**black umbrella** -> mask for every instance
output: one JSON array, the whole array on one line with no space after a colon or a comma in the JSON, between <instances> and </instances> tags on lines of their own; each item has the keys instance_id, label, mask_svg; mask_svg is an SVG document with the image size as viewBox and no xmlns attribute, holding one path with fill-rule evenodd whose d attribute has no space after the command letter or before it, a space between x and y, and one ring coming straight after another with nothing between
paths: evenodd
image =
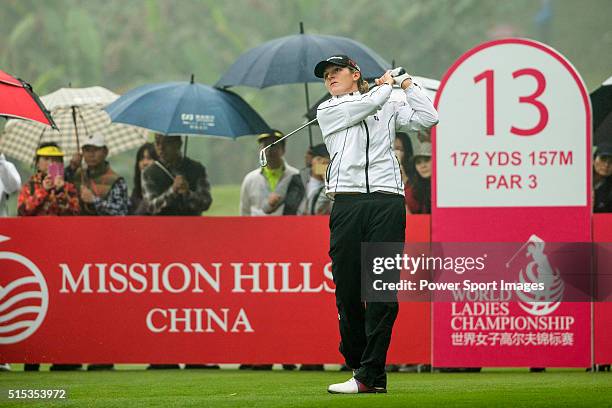
<instances>
[{"instance_id":1,"label":"black umbrella","mask_svg":"<svg viewBox=\"0 0 612 408\"><path fill-rule=\"evenodd\" d=\"M591 101L593 118L594 140L595 144L605 140L612 141L612 77L610 77L597 89L590 95Z\"/></svg>"},{"instance_id":2,"label":"black umbrella","mask_svg":"<svg viewBox=\"0 0 612 408\"><path fill-rule=\"evenodd\" d=\"M306 110L310 106L307 82L322 82L314 74L314 66L320 61L334 54L343 54L348 55L358 63L364 78L379 78L391 65L375 52L363 44L348 38L335 36L304 34L303 26L300 22L300 34L288 36L273 40L251 49L241 55L214 86L221 87L228 87L242 85L261 89L276 85L298 83L304 83L306 98ZM312 146L312 136L310 132L310 143Z\"/></svg>"}]
</instances>

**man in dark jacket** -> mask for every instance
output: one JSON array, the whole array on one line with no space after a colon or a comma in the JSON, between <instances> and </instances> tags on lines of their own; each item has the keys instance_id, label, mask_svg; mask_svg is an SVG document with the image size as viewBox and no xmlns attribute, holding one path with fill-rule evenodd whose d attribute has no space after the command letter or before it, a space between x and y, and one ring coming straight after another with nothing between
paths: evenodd
<instances>
[{"instance_id":1,"label":"man in dark jacket","mask_svg":"<svg viewBox=\"0 0 612 408\"><path fill-rule=\"evenodd\" d=\"M160 159L145 169L143 173L143 194L150 215L199 215L210 207L212 200L205 167L201 164L187 157L182 157L181 152L182 142L180 136L166 136L156 133L155 140L155 146Z\"/></svg>"},{"instance_id":2,"label":"man in dark jacket","mask_svg":"<svg viewBox=\"0 0 612 408\"><path fill-rule=\"evenodd\" d=\"M593 212L599 213L612 212L612 143L608 142L601 142L596 148L593 164L594 169L593 174L594 204Z\"/></svg>"}]
</instances>

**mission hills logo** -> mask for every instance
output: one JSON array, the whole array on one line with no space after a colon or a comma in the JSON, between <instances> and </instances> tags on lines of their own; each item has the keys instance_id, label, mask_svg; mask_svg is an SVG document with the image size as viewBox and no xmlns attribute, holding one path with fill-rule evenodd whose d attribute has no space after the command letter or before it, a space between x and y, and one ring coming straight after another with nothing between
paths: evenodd
<instances>
[{"instance_id":1,"label":"mission hills logo","mask_svg":"<svg viewBox=\"0 0 612 408\"><path fill-rule=\"evenodd\" d=\"M47 285L43 275L40 270L31 260L20 254L13 252L0 251L0 344L12 344L20 342L32 335L40 326L44 320L48 309L49 297ZM0 235L0 244L11 238Z\"/></svg>"}]
</instances>

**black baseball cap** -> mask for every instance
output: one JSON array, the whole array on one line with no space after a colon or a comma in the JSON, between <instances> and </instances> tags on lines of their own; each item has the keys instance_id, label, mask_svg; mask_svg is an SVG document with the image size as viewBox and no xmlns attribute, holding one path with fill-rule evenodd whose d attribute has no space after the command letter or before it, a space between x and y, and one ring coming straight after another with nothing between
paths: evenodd
<instances>
[{"instance_id":1,"label":"black baseball cap","mask_svg":"<svg viewBox=\"0 0 612 408\"><path fill-rule=\"evenodd\" d=\"M333 55L324 60L321 61L315 66L314 73L316 77L323 78L325 70L329 65L336 65L342 67L348 67L360 71L359 66L352 59L345 55Z\"/></svg>"},{"instance_id":2,"label":"black baseball cap","mask_svg":"<svg viewBox=\"0 0 612 408\"><path fill-rule=\"evenodd\" d=\"M602 142L596 146L595 152L595 156L612 156L612 143L607 141L603 142Z\"/></svg>"},{"instance_id":3,"label":"black baseball cap","mask_svg":"<svg viewBox=\"0 0 612 408\"><path fill-rule=\"evenodd\" d=\"M325 144L321 143L313 146L310 149L311 152L313 157L322 156L320 157L325 157L329 158L330 156Z\"/></svg>"}]
</instances>

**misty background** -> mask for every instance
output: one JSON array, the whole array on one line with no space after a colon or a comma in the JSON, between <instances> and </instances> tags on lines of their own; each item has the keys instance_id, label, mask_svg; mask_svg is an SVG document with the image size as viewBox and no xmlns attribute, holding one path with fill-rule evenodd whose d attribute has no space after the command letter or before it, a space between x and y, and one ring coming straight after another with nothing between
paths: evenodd
<instances>
[{"instance_id":1,"label":"misty background","mask_svg":"<svg viewBox=\"0 0 612 408\"><path fill-rule=\"evenodd\" d=\"M454 61L467 50L485 41L503 37L525 37L544 42L559 51L575 65L590 93L612 74L612 2L608 0L514 0L505 2L489 0L418 0L404 1L326 0L184 0L178 1L156 0L46 0L1 0L0 17L0 69L30 82L40 96L62 87L86 87L100 85L120 94L149 82L188 81L192 72L197 82L213 85L237 58L242 53L269 40L299 33L299 23L303 22L306 33L345 36L367 45L388 61L405 67L410 73L439 80ZM239 184L246 173L258 166L258 149L253 135L234 140L190 137L187 155L201 162L207 167L215 198L215 185ZM287 132L304 123L306 110L303 84L275 86L261 90L247 87L232 88L257 110L270 126ZM308 131L288 139L286 160L299 169L304 166L304 153L308 146ZM132 184L135 150L110 158L111 165ZM326 90L322 84L309 84L311 103L323 96ZM32 171L29 163L16 163L25 181ZM315 144L322 141L318 127L313 127ZM0 130L5 121L0 118Z\"/></svg>"}]
</instances>

